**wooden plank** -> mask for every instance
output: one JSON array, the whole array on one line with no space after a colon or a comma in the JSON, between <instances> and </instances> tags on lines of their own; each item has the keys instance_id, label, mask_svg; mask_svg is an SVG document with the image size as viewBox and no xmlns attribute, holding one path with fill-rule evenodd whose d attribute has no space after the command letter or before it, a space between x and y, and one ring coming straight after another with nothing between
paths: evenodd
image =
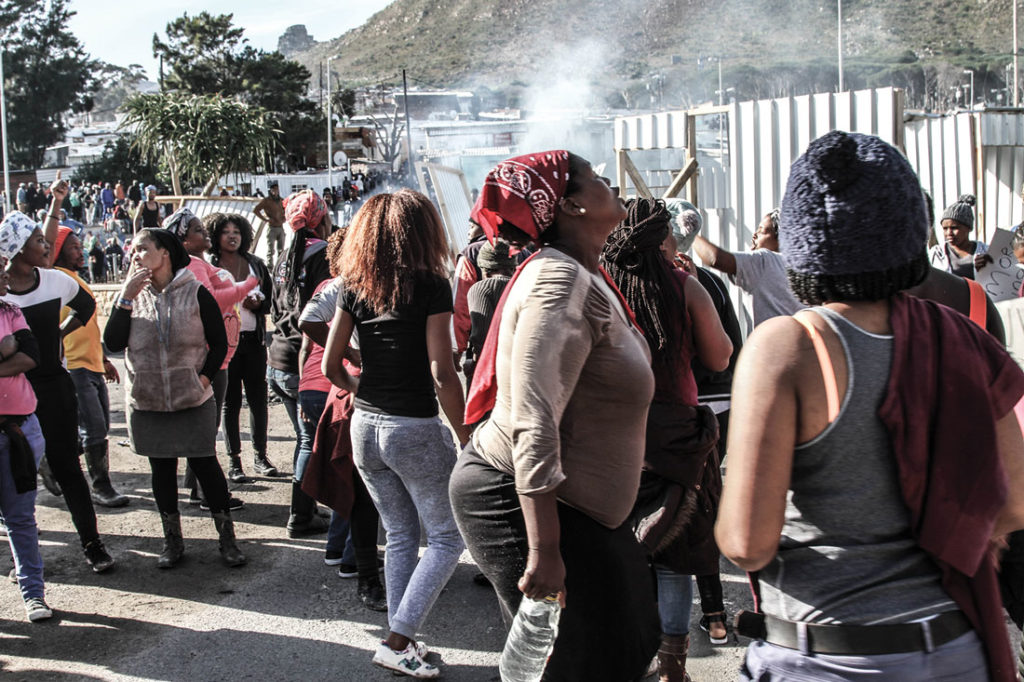
<instances>
[{"instance_id":1,"label":"wooden plank","mask_svg":"<svg viewBox=\"0 0 1024 682\"><path fill-rule=\"evenodd\" d=\"M697 170L698 166L698 162L696 158L688 157L688 161L684 168L674 177L662 197L664 199L676 197L683 186Z\"/></svg>"},{"instance_id":2,"label":"wooden plank","mask_svg":"<svg viewBox=\"0 0 1024 682\"><path fill-rule=\"evenodd\" d=\"M646 199L652 199L654 198L645 180L640 172L630 158L628 152L620 149L619 153L620 165L630 177L637 191L638 195Z\"/></svg>"},{"instance_id":3,"label":"wooden plank","mask_svg":"<svg viewBox=\"0 0 1024 682\"><path fill-rule=\"evenodd\" d=\"M626 186L626 172L623 158L627 153L625 148L616 149L616 183L619 190L620 197L624 199L627 195Z\"/></svg>"},{"instance_id":4,"label":"wooden plank","mask_svg":"<svg viewBox=\"0 0 1024 682\"><path fill-rule=\"evenodd\" d=\"M686 144L687 153L690 158L696 159L697 155L697 142L696 117L687 115L685 123L687 139ZM696 206L698 205L698 192L697 175L693 174L690 179L688 186L687 199Z\"/></svg>"}]
</instances>

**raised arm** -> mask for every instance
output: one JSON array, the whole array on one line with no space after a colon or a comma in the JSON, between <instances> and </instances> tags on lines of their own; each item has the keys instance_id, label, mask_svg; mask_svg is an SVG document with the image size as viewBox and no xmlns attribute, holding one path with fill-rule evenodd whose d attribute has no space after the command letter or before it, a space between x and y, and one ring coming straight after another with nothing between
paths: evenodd
<instances>
[{"instance_id":1,"label":"raised arm","mask_svg":"<svg viewBox=\"0 0 1024 682\"><path fill-rule=\"evenodd\" d=\"M695 240L693 246L694 250L705 266L711 267L729 275L736 275L736 260L732 253L721 248L713 244L702 236L698 235Z\"/></svg>"},{"instance_id":2,"label":"raised arm","mask_svg":"<svg viewBox=\"0 0 1024 682\"><path fill-rule=\"evenodd\" d=\"M59 212L68 193L69 189L67 181L61 179L61 171L57 170L55 179L51 185L51 201L46 219L44 221L44 237L51 247L48 267L52 267L58 255L54 249L59 226Z\"/></svg>"}]
</instances>

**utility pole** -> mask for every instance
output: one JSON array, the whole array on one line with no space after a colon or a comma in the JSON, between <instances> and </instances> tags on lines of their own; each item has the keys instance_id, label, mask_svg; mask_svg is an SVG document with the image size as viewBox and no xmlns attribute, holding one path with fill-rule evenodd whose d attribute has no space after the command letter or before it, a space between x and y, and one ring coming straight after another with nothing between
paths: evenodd
<instances>
[{"instance_id":1,"label":"utility pole","mask_svg":"<svg viewBox=\"0 0 1024 682\"><path fill-rule=\"evenodd\" d=\"M11 188L8 149L8 139L6 123L7 117L6 113L5 90L5 85L3 65L3 50L0 48L0 136L3 140L2 160L3 164L4 184L4 214L6 215L10 212L11 202Z\"/></svg>"},{"instance_id":2,"label":"utility pole","mask_svg":"<svg viewBox=\"0 0 1024 682\"><path fill-rule=\"evenodd\" d=\"M327 121L328 179L328 183L331 188L332 193L334 192L333 177L333 136L334 132L333 119L333 110L331 98L331 61L341 55L334 55L327 58L327 100L326 104L327 108Z\"/></svg>"},{"instance_id":3,"label":"utility pole","mask_svg":"<svg viewBox=\"0 0 1024 682\"><path fill-rule=\"evenodd\" d=\"M415 172L414 167L413 150L411 134L411 120L409 112L406 70L402 69L403 87L403 93L406 124L406 134L409 159L408 159L410 175Z\"/></svg>"},{"instance_id":4,"label":"utility pole","mask_svg":"<svg viewBox=\"0 0 1024 682\"><path fill-rule=\"evenodd\" d=\"M1017 60L1017 0L1013 0L1014 6L1014 106L1020 106L1020 93L1017 88L1017 84L1020 83L1020 75L1017 70L1018 65Z\"/></svg>"},{"instance_id":5,"label":"utility pole","mask_svg":"<svg viewBox=\"0 0 1024 682\"><path fill-rule=\"evenodd\" d=\"M838 92L845 92L844 84L843 69L843 48L842 25L842 0L837 0L838 15L837 30L838 37L837 41L838 63Z\"/></svg>"}]
</instances>

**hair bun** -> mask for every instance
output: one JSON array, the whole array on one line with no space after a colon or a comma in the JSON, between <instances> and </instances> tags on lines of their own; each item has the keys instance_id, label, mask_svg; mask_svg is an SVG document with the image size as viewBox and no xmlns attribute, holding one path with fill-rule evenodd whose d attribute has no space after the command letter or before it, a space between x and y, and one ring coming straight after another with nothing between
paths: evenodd
<instances>
[{"instance_id":1,"label":"hair bun","mask_svg":"<svg viewBox=\"0 0 1024 682\"><path fill-rule=\"evenodd\" d=\"M846 132L838 131L832 131L821 138L820 144L809 149L807 153L807 162L821 183L831 190L837 191L855 182L861 173L857 163L857 143Z\"/></svg>"},{"instance_id":2,"label":"hair bun","mask_svg":"<svg viewBox=\"0 0 1024 682\"><path fill-rule=\"evenodd\" d=\"M976 197L972 194L963 194L958 197L958 202L966 204L971 206L975 206L977 202Z\"/></svg>"}]
</instances>

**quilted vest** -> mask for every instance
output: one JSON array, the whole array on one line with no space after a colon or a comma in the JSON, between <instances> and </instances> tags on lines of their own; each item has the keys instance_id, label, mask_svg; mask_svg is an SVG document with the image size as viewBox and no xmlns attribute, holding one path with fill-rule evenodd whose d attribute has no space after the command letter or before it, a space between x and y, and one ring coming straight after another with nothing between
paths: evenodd
<instances>
[{"instance_id":1,"label":"quilted vest","mask_svg":"<svg viewBox=\"0 0 1024 682\"><path fill-rule=\"evenodd\" d=\"M198 373L206 359L207 347L196 294L201 284L190 271L181 268L165 289L158 293L149 285L134 299L126 362L127 375L126 398L128 406L136 410L166 412L183 410L199 406L214 395L211 387L203 388Z\"/></svg>"}]
</instances>

